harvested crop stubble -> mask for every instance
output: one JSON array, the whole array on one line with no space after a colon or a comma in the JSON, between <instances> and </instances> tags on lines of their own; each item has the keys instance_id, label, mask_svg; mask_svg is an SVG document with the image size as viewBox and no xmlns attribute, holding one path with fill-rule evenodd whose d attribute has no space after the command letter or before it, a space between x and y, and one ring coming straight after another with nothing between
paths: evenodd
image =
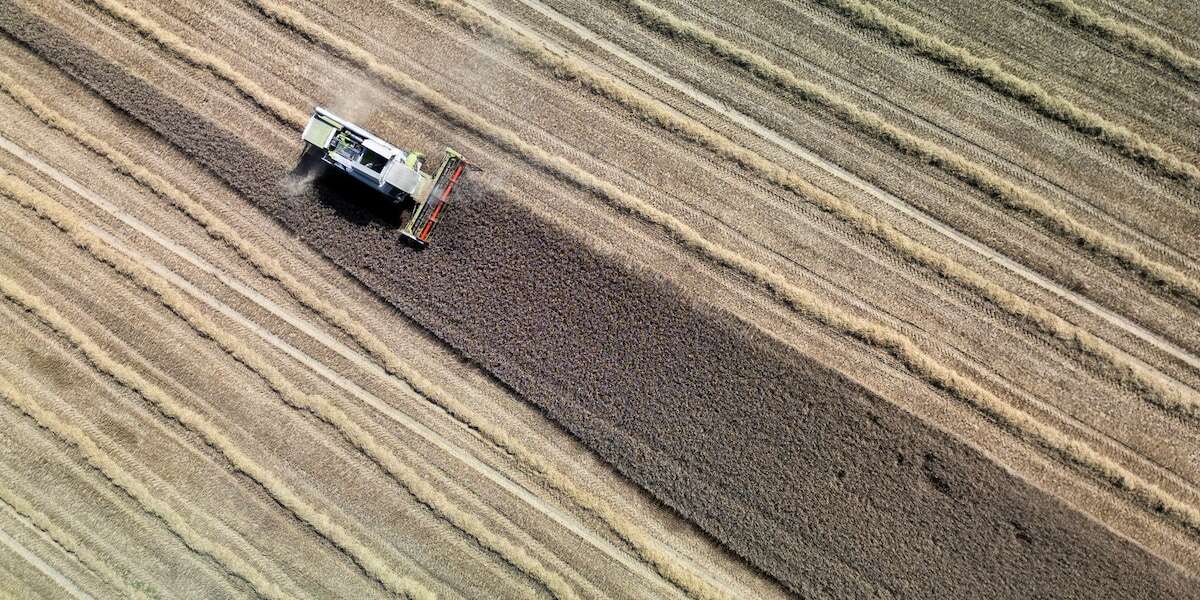
<instances>
[{"instance_id":1,"label":"harvested crop stubble","mask_svg":"<svg viewBox=\"0 0 1200 600\"><path fill-rule=\"evenodd\" d=\"M685 223L564 160L520 139L515 133L483 122L478 116L403 73L381 63L364 50L322 28L299 13L266 0L250 0L271 18L382 79L399 91L413 95L433 111L562 178L663 229L684 246L719 265L733 269L765 287L793 309L897 357L912 372L961 399L1018 434L1028 436L1063 459L1088 470L1135 497L1148 508L1192 529L1200 529L1200 511L1132 473L1086 444L1070 438L1007 403L960 374L939 363L897 331L843 312L821 301L806 290L798 288L764 266L709 241ZM853 217L868 232L917 257L940 273L986 293L999 306L1008 310L1032 305L942 255L916 243L893 228L717 135L727 144L721 147L732 159L790 184L792 189L820 199L826 209ZM1200 413L1200 403L1162 386L1163 394L1147 396L1166 408L1190 415ZM652 119L672 123L669 129L704 138L715 134L691 122L676 121L663 111L645 113ZM1095 337L1078 328L1068 328L1064 340L1077 345ZM605 78L596 78L600 90L625 91ZM1039 318L1051 314L1036 306L1019 314ZM564 68L576 66L575 61L554 57Z\"/></svg>"},{"instance_id":2,"label":"harvested crop stubble","mask_svg":"<svg viewBox=\"0 0 1200 600\"><path fill-rule=\"evenodd\" d=\"M1162 287L1200 308L1200 282L1171 266L1155 261L1134 248L1080 222L1042 196L1009 181L995 172L944 147L903 130L878 115L857 106L816 83L801 79L763 57L641 0L617 0L632 9L636 17L649 27L672 37L695 43L769 84L826 109L863 132L881 139L897 149L919 158L970 185L1009 208L1028 215L1052 232L1068 239L1102 258L1111 259L1153 285Z\"/></svg>"},{"instance_id":3,"label":"harvested crop stubble","mask_svg":"<svg viewBox=\"0 0 1200 600\"><path fill-rule=\"evenodd\" d=\"M223 456L233 469L248 476L282 507L341 551L365 572L390 592L417 600L426 600L435 597L421 583L395 573L390 565L328 516L308 503L279 477L260 465L208 419L180 402L127 366L116 361L99 345L84 333L75 328L48 305L26 294L32 303L28 305L6 287L5 294L32 312L84 354L93 366L136 394L165 415L197 435ZM187 303L177 291L163 287L157 290L152 287L157 276L105 245L96 237L87 233L74 215L40 192L9 174L0 172L0 194L10 198L44 218L69 235L77 245L160 298L174 311L176 306L187 307ZM276 588L267 590L274 594Z\"/></svg>"},{"instance_id":4,"label":"harvested crop stubble","mask_svg":"<svg viewBox=\"0 0 1200 600\"><path fill-rule=\"evenodd\" d=\"M1200 83L1200 61L1180 50L1161 38L1136 27L1102 15L1089 8L1071 0L1026 0L1030 3L1045 8L1048 13L1070 25L1082 28L1118 42L1133 50L1154 58L1196 83Z\"/></svg>"},{"instance_id":5,"label":"harvested crop stubble","mask_svg":"<svg viewBox=\"0 0 1200 600\"><path fill-rule=\"evenodd\" d=\"M410 454L401 460L383 444L326 398L304 393L260 355L214 323L163 280L138 267L134 262L114 252L102 253L103 242L74 224L72 215L31 190L24 190L26 199L34 209L50 218L79 245L94 253L98 259L111 265L138 285L155 296L200 335L213 341L225 352L258 376L289 406L312 414L336 431L386 475L390 477L421 503L479 544L544 586L559 598L577 598L577 593L569 584L522 548L491 532L481 520L458 507L447 497L423 479L412 465L421 465L423 460ZM419 590L409 592L414 597L433 597L430 592Z\"/></svg>"},{"instance_id":6,"label":"harvested crop stubble","mask_svg":"<svg viewBox=\"0 0 1200 600\"><path fill-rule=\"evenodd\" d=\"M424 505L462 531L484 547L563 598L576 597L574 589L523 549L488 531L482 521L454 506L449 499L427 483L405 463L420 462L415 456L402 462L343 412L324 398L304 393L258 355L219 328L189 304L179 304L177 295L172 294L164 283L151 278L134 282L155 294L174 312L201 335L213 340L225 351L261 378L292 407L312 413L335 430ZM375 338L350 318L349 314L328 304L283 269L278 262L245 242L235 232L205 208L157 176L134 164L113 148L55 112L5 75L0 74L0 88L26 106L49 124L81 140L89 148L112 161L120 172L131 176L168 200L204 227L211 236L226 243L265 275L279 281L305 305L369 343ZM375 339L374 349L378 350L382 343ZM133 268L125 265L126 273L133 272Z\"/></svg>"},{"instance_id":7,"label":"harvested crop stubble","mask_svg":"<svg viewBox=\"0 0 1200 600\"><path fill-rule=\"evenodd\" d=\"M722 598L726 595L680 564L639 525L620 514L599 497L575 484L573 480L507 432L497 423L488 420L464 402L446 392L404 362L379 339L355 320L348 312L329 303L289 273L274 259L244 240L210 211L165 180L136 164L114 148L48 107L34 95L1 72L0 88L50 126L62 131L112 163L117 171L128 176L166 200L204 228L210 236L228 246L266 277L278 281L291 296L325 320L346 333L380 364L388 373L401 379L419 393L536 471L544 481L602 520L667 579L696 597L706 599ZM236 86L246 79L234 73L225 73L218 65L206 65L205 55L177 40L169 49L186 54L190 60L208 67ZM247 89L261 107L280 106L272 97L260 98L261 90ZM140 18L139 23L152 34L159 35L153 22ZM108 1L114 8L114 17L123 14L121 5Z\"/></svg>"},{"instance_id":8,"label":"harvested crop stubble","mask_svg":"<svg viewBox=\"0 0 1200 600\"><path fill-rule=\"evenodd\" d=\"M51 412L45 410L7 381L0 377L0 397L37 422L39 426L50 431L68 445L78 449L87 462L115 486L127 494L147 512L158 518L191 550L214 561L227 573L249 584L257 596L283 600L292 597L230 550L209 540L189 525L186 519L156 497L153 491L127 472L80 429L64 422ZM26 292L13 282L0 275L0 294L15 304L33 313L50 327L60 332L75 333L72 328L52 307Z\"/></svg>"},{"instance_id":9,"label":"harvested crop stubble","mask_svg":"<svg viewBox=\"0 0 1200 600\"><path fill-rule=\"evenodd\" d=\"M944 65L951 70L979 81L997 92L1027 104L1045 116L1063 123L1155 169L1164 175L1181 180L1194 187L1200 186L1200 168L1180 159L1126 127L1050 93L1038 84L1011 74L997 61L977 56L965 48L952 45L935 36L928 34L887 15L871 4L856 0L818 0L843 14L860 27L878 32L891 42Z\"/></svg>"},{"instance_id":10,"label":"harvested crop stubble","mask_svg":"<svg viewBox=\"0 0 1200 600\"><path fill-rule=\"evenodd\" d=\"M257 105L281 123L294 129L302 128L307 120L307 114L273 97L254 81L243 76L223 60L189 45L172 32L158 25L139 13L114 0L91 0L99 9L113 17L128 24L139 32L192 65L205 69L231 84Z\"/></svg>"},{"instance_id":11,"label":"harvested crop stubble","mask_svg":"<svg viewBox=\"0 0 1200 600\"><path fill-rule=\"evenodd\" d=\"M462 199L431 250L417 254L402 246L394 231L363 211L355 186L321 186L308 198L287 198L277 188L287 168L240 143L235 134L195 113L132 74L118 70L39 21L16 25L21 13L0 14L3 27L185 151L427 327L549 413L634 480L790 586L848 596L882 587L933 597L980 593L1150 597L1191 585L1174 568L1017 479L979 455L812 360L743 327L730 316L693 307L670 285L582 249L574 240L502 196L480 194ZM910 360L919 355L889 332L835 313L799 294L792 304L815 318ZM1013 536L1015 522L1037 533L1033 544L996 545L997 536ZM996 555L986 565L960 548L987 548ZM924 377L948 377L933 364L913 363ZM970 391L971 382L942 378L947 388ZM1139 479L1108 480L1149 494ZM457 108L442 105L438 112L458 122ZM1118 568L1127 574L1117 582L1104 575ZM534 149L522 146L522 156L541 161ZM619 192L599 182L585 189ZM474 116L471 123L489 132L489 125ZM968 401L997 401L968 395Z\"/></svg>"},{"instance_id":12,"label":"harvested crop stubble","mask_svg":"<svg viewBox=\"0 0 1200 600\"><path fill-rule=\"evenodd\" d=\"M148 597L144 590L130 587L122 576L118 574L109 563L100 557L90 548L35 507L29 501L14 494L4 485L0 485L0 502L17 514L26 519L47 536L65 552L71 556L93 574L116 590L120 590L128 598L139 599ZM0 394L5 394L4 390L14 390L13 385L0 379Z\"/></svg>"},{"instance_id":13,"label":"harvested crop stubble","mask_svg":"<svg viewBox=\"0 0 1200 600\"><path fill-rule=\"evenodd\" d=\"M1161 408L1191 419L1200 419L1200 402L1195 395L1164 384L1159 375L1129 359L1106 342L1083 329L1001 287L950 258L927 247L853 205L810 184L801 178L696 122L661 109L654 102L624 83L598 73L578 60L551 53L538 44L498 24L475 11L444 0L419 0L476 32L484 32L511 46L560 77L579 81L595 92L637 112L644 118L670 132L677 134L759 174L769 181L795 193L934 272L980 295L1001 309L1067 348L1114 371L1112 379L1129 387L1147 401ZM669 216L664 216L638 199L622 199L628 195L618 190L600 189L579 182L580 187L592 190L623 208L642 214L645 219L666 229L684 245L719 263L741 271L783 297L785 302L794 306L797 301L788 298L790 284L758 265L749 265L742 257L726 258L726 250L709 250L710 243L694 241L696 233ZM1183 276L1164 275L1174 281L1194 282ZM648 19L664 14L652 9L644 13ZM1195 297L1200 298L1200 288L1198 284ZM630 4L635 8L649 6Z\"/></svg>"}]
</instances>

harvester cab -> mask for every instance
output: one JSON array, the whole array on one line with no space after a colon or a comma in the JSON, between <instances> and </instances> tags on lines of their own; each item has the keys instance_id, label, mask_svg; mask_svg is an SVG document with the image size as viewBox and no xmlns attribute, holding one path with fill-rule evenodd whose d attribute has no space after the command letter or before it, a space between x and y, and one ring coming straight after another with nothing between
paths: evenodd
<instances>
[{"instance_id":1,"label":"harvester cab","mask_svg":"<svg viewBox=\"0 0 1200 600\"><path fill-rule=\"evenodd\" d=\"M423 172L424 157L421 153L403 150L318 106L301 135L305 144L304 157L319 160L346 173L391 200L398 211L411 202L412 212L400 234L419 246L426 246L432 231L450 200L454 188L466 170L474 167L453 149L446 148L443 162L432 175Z\"/></svg>"}]
</instances>

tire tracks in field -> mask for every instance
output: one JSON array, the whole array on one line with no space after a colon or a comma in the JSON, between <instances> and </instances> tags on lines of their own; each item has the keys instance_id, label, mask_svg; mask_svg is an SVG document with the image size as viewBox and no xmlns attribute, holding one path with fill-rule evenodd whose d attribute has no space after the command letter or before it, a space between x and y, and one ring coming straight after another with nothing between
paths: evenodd
<instances>
[{"instance_id":1,"label":"tire tracks in field","mask_svg":"<svg viewBox=\"0 0 1200 600\"><path fill-rule=\"evenodd\" d=\"M824 5L838 12L861 28L879 33L889 42L938 63L955 72L985 84L994 91L1026 104L1044 116L1062 123L1154 169L1165 176L1183 181L1191 187L1200 187L1200 168L1180 159L1126 127L1076 105L1068 100L1050 93L1038 84L1009 73L997 60L980 57L968 50L921 31L885 14L873 5L859 0L818 0Z\"/></svg>"},{"instance_id":2,"label":"tire tracks in field","mask_svg":"<svg viewBox=\"0 0 1200 600\"><path fill-rule=\"evenodd\" d=\"M1200 404L1189 387L1077 326L986 279L948 257L917 242L885 222L816 187L801 178L694 121L676 114L674 110L614 79L597 73L575 58L555 55L537 42L493 22L480 13L446 0L418 0L476 32L483 31L507 44L542 67L551 68L557 77L576 79L601 96L612 99L663 128L758 173L771 182L796 193L869 236L875 237L900 253L968 289L1067 348L1116 369L1115 380L1130 386L1135 393L1155 406L1193 421L1200 418ZM1028 278L1035 284L1060 288L1067 298L1076 300L1083 308L1097 310L1136 337L1144 335L1165 345L1159 348L1169 353L1174 344L1078 295L976 242L975 250ZM777 140L783 148L801 152L801 157L852 178L853 176L760 126L768 140ZM863 181L864 190L916 218L918 213L902 201ZM964 244L969 238L931 219L926 224ZM1176 357L1200 370L1200 360L1180 348ZM717 110L728 116L734 112L714 102ZM754 122L742 114L742 126Z\"/></svg>"},{"instance_id":3,"label":"tire tracks in field","mask_svg":"<svg viewBox=\"0 0 1200 600\"><path fill-rule=\"evenodd\" d=\"M522 558L523 550L505 546L503 540L494 540L472 516L455 509L413 471L384 450L381 444L339 410L320 398L304 394L273 368L251 352L234 348L237 342L195 311L181 304L168 303L168 307L186 320L198 333L215 341L228 353L261 377L290 404L302 410L311 411L334 428L381 469L426 506L480 544L534 579L548 584L549 589L560 597L576 597L570 586L528 557ZM365 403L468 465L625 566L638 573L617 548L586 531L583 525L537 498L513 481L381 400L255 324L160 265L139 255L105 235L107 243L149 267L151 271L245 327ZM0 147L56 181L230 288L365 370L386 380L396 377L374 362L308 324L244 284L221 271L195 254L156 232L152 228L93 194L57 170L34 158L24 150L0 136ZM156 286L149 290L162 298L163 287ZM406 390L410 389L404 383L392 381ZM325 307L325 301L317 301L316 307Z\"/></svg>"},{"instance_id":4,"label":"tire tracks in field","mask_svg":"<svg viewBox=\"0 0 1200 600\"><path fill-rule=\"evenodd\" d=\"M973 382L933 360L903 335L864 319L842 313L763 267L706 239L681 222L617 188L528 143L511 132L492 125L411 78L378 62L362 49L335 36L288 9L271 2L259 2L262 11L298 35L315 42L341 59L377 76L399 92L410 95L452 123L461 126L579 188L595 194L619 208L662 228L669 236L719 266L732 269L767 289L793 310L899 359L907 369L1038 445L1133 496L1147 508L1190 529L1200 529L1197 512L1145 480L1127 472L1086 445L1063 437L1060 433L1006 404ZM95 64L70 46L58 47L64 40L52 42L54 31L39 22L14 28L9 19L8 30L79 79L135 116L140 115L156 130L169 133L180 144L190 143L186 132L172 132L169 126L154 120L154 114L136 106L125 94L145 84L130 75L108 82L97 77L99 72L110 72L102 61ZM26 27L40 32L41 37L31 35ZM204 163L213 169L211 159Z\"/></svg>"},{"instance_id":5,"label":"tire tracks in field","mask_svg":"<svg viewBox=\"0 0 1200 600\"><path fill-rule=\"evenodd\" d=\"M47 539L100 580L111 586L113 590L121 590L131 599L147 598L141 590L131 589L109 564L98 556L86 545L35 508L29 501L14 494L6 486L0 485L0 511L9 512L25 521Z\"/></svg>"},{"instance_id":6,"label":"tire tracks in field","mask_svg":"<svg viewBox=\"0 0 1200 600\"><path fill-rule=\"evenodd\" d=\"M302 129L308 118L307 114L275 98L254 81L243 76L224 60L189 45L172 32L160 26L137 12L114 0L88 0L103 12L124 23L189 64L207 71L231 84L246 98L258 106L282 124L297 130Z\"/></svg>"},{"instance_id":7,"label":"tire tracks in field","mask_svg":"<svg viewBox=\"0 0 1200 600\"><path fill-rule=\"evenodd\" d=\"M786 54L793 60L797 61L831 79L836 79L838 84L852 88L856 92L907 116L921 125L932 129L1013 170L1018 171L1042 185L1070 199L1080 211L1087 212L1123 235L1136 240L1143 246L1154 247L1169 255L1178 263L1189 264L1195 261L1194 257L1158 237L1155 233L1143 231L1135 225L1127 222L1124 217L1113 215L1108 210L1095 204L1083 195L1066 187L1034 167L1020 162L982 144L953 126L940 123L886 95L886 91L879 91L862 85L847 77L800 54L796 50L765 38L745 29L740 29L742 34L752 38L758 43L775 49ZM720 19L711 12L696 7L692 7L710 21ZM1010 148L1010 152L1020 152ZM1010 180L1016 176L1009 175Z\"/></svg>"},{"instance_id":8,"label":"tire tracks in field","mask_svg":"<svg viewBox=\"0 0 1200 600\"><path fill-rule=\"evenodd\" d=\"M1142 456L1135 452L1124 443L1065 413L1054 405L1027 396L1026 401L1058 419L1061 419L1064 425L1086 431L1100 439L1115 444L1121 453L1134 456L1134 460L1145 462L1151 469L1163 472L1163 476L1190 490L1194 487L1190 481L1182 478L1170 469L1155 461ZM560 25L564 26L588 41L610 52L623 52L618 48L611 48L612 44L607 42L565 16L536 0L518 0L527 6L544 15L554 20ZM676 89L717 111L733 118L743 117L747 120L751 119L730 109L723 104L706 96L682 82L675 81L667 84L673 86L680 85ZM491 18L517 30L522 34L534 39L539 39L540 35L523 27L519 24L515 23L493 10L488 10L468 0L467 4L474 4L476 8ZM779 140L777 143L786 149L796 145L790 143L774 132L750 120L747 126L753 126L756 133L762 128L762 136L772 141ZM545 39L540 39L541 43L552 51L563 53L568 51L555 43ZM644 70L655 77L671 77L652 66L646 64ZM1153 368L1138 359L1127 354L1122 354L1125 358L1142 366L1149 372L1154 372ZM977 368L989 370L974 357L964 351L964 355ZM617 57L629 61L637 61L636 68L643 68L642 61L634 57L626 58L627 52ZM863 310L880 310L876 307L868 308L852 300L847 301ZM822 165L829 164L818 157L808 159L817 161ZM1192 356L1181 349L1184 361ZM1194 366L1200 370L1200 360L1196 360ZM1123 322L1129 322L1118 315L1113 315ZM839 169L835 164L825 168ZM1177 385L1182 387L1186 384L1173 381ZM804 149L798 149L802 153L809 155ZM693 93L700 95L700 98L694 98ZM862 185L871 185L862 181ZM879 189L878 193L887 193ZM1009 260L1001 256L1001 260ZM1114 348L1117 353L1122 351ZM1083 302L1089 302L1086 298ZM1137 327L1136 323L1131 326ZM1071 292L1064 290L1067 294Z\"/></svg>"},{"instance_id":9,"label":"tire tracks in field","mask_svg":"<svg viewBox=\"0 0 1200 600\"><path fill-rule=\"evenodd\" d=\"M434 596L418 582L396 574L377 556L324 514L308 504L273 473L265 469L239 448L205 417L180 403L130 368L114 360L96 343L61 317L53 307L29 295L15 285L7 285L3 291L11 299L32 312L47 325L65 337L86 356L94 366L200 437L226 459L234 470L245 474L259 485L282 507L348 557L366 573L393 594L423 600ZM71 213L44 195L8 174L0 173L0 192L44 218L66 233L81 247L149 291L156 292L149 284L153 279L149 271L103 245L103 234L98 229L81 226ZM161 289L163 301L177 297L173 291Z\"/></svg>"},{"instance_id":10,"label":"tire tracks in field","mask_svg":"<svg viewBox=\"0 0 1200 600\"><path fill-rule=\"evenodd\" d=\"M0 528L0 545L6 546L32 566L55 583L62 590L77 600L94 600L93 596L80 588L72 579L44 560L35 553L26 548L17 540ZM0 379L0 396L5 395L7 382ZM51 538L49 540L60 550L69 555L74 556ZM40 533L45 534L44 530L34 528ZM11 508L6 502L5 506Z\"/></svg>"},{"instance_id":11,"label":"tire tracks in field","mask_svg":"<svg viewBox=\"0 0 1200 600\"><path fill-rule=\"evenodd\" d=\"M156 497L155 492L127 472L79 428L63 421L17 390L12 383L0 377L0 397L71 447L76 448L87 462L110 482L134 499L145 511L161 520L189 549L212 560L227 573L246 582L258 597L285 600L289 597L276 585L228 550L212 542L191 527L182 516ZM79 333L49 305L26 292L6 277L0 276L0 293L14 304L34 314L36 318L57 332L69 331Z\"/></svg>"},{"instance_id":12,"label":"tire tracks in field","mask_svg":"<svg viewBox=\"0 0 1200 600\"><path fill-rule=\"evenodd\" d=\"M1181 46L1187 46L1194 52L1200 52L1200 42L1189 38L1188 35L1166 26L1155 17L1139 13L1132 7L1127 5L1121 1L1105 0L1093 0L1094 4L1102 6L1107 10L1117 15L1124 17L1132 22L1140 24L1143 29L1158 32L1163 39L1170 37L1176 37L1175 44Z\"/></svg>"},{"instance_id":13,"label":"tire tracks in field","mask_svg":"<svg viewBox=\"0 0 1200 600\"><path fill-rule=\"evenodd\" d=\"M186 553L177 557L189 562L188 569L202 569L223 587L245 589L245 582L211 557L195 550L159 516L146 508L124 488L114 484L112 480L83 457L71 457L68 453L78 448L64 443L64 448L51 447L43 456L43 460L57 462L65 472L59 476L71 479L97 497L98 502L106 503L116 512L115 519L127 519L127 524L143 519L164 527L166 535L172 540L181 544ZM174 492L167 483L152 474L135 470L142 465L131 459L125 461L132 466L124 472L155 493L155 498L169 505L187 505L176 496L168 499L163 499ZM118 547L120 543L95 532L84 526L80 545L100 555L119 555ZM76 504L65 505L57 496L52 508L58 516L49 520L60 526L71 523L70 519L61 515L77 515ZM20 379L21 371L8 360L0 358L0 378ZM27 380L27 396L48 397L53 396L40 381ZM127 564L121 564L119 574L128 585L135 588L152 577L142 580L135 576ZM8 319L27 318L30 313L19 305L7 301L4 305ZM35 318L28 320L27 327L43 335L54 337L55 333ZM8 481L16 481L18 472L12 466L0 464L0 477L6 477ZM84 434L96 439L94 424L75 418ZM26 492L31 497L38 497L36 492L42 488L25 484ZM139 522L137 528L149 535L147 524ZM277 575L273 573L263 576L269 580ZM83 368L90 369L83 357ZM60 438L51 434L52 438L61 442ZM212 525L206 524L198 528L203 529ZM142 570L141 575L145 576L148 571ZM290 585L292 580L283 577Z\"/></svg>"},{"instance_id":14,"label":"tire tracks in field","mask_svg":"<svg viewBox=\"0 0 1200 600\"><path fill-rule=\"evenodd\" d=\"M1029 4L1040 7L1053 17L1070 26L1096 34L1121 44L1127 48L1155 59L1187 79L1194 83L1200 83L1200 61L1172 45L1167 41L1141 29L1100 14L1091 9L1072 0L1024 0Z\"/></svg>"},{"instance_id":15,"label":"tire tracks in field","mask_svg":"<svg viewBox=\"0 0 1200 600\"><path fill-rule=\"evenodd\" d=\"M563 160L519 138L515 133L493 125L412 78L376 60L371 54L336 36L291 9L275 4L272 0L248 0L283 25L418 100L442 116L584 190L591 192L659 227L682 244L719 265L732 269L767 289L799 313L898 358L911 371L932 384L975 407L1003 425L1130 494L1150 510L1168 517L1196 533L1200 533L1200 512L1095 451L1091 446L1071 439L1008 404L974 382L937 362L902 334L890 328L845 313L762 266L712 242L676 218Z\"/></svg>"},{"instance_id":16,"label":"tire tracks in field","mask_svg":"<svg viewBox=\"0 0 1200 600\"><path fill-rule=\"evenodd\" d=\"M1029 216L1049 231L1085 248L1102 259L1110 259L1155 287L1163 287L1200 307L1200 282L1172 267L1149 258L1138 250L1078 221L1037 193L1008 181L1001 175L934 142L920 138L892 124L879 115L857 106L816 83L801 79L765 58L641 0L616 0L631 9L639 21L667 36L693 42L752 75L805 101L826 109L848 124L934 166L994 199L1010 210ZM994 251L896 197L826 161L817 163L826 170L993 261L999 263L1031 282L1075 303L1199 370L1200 360L1178 346L1068 289ZM716 110L793 154L813 162L821 160L782 136L683 82L666 76L665 83ZM629 54L602 41L596 41L613 53ZM530 5L542 4L537 0L519 0Z\"/></svg>"},{"instance_id":17,"label":"tire tracks in field","mask_svg":"<svg viewBox=\"0 0 1200 600\"><path fill-rule=\"evenodd\" d=\"M166 200L204 228L209 235L228 246L266 277L279 282L291 296L330 324L346 333L390 375L397 378L460 422L476 431L538 473L543 480L585 510L601 519L619 537L634 548L666 578L677 585L694 577L704 577L672 565L685 559L665 547L656 548L657 542L647 533L609 507L602 499L576 485L567 475L504 431L499 425L484 418L467 404L447 393L404 362L381 341L346 312L324 300L290 274L275 260L259 252L203 206L161 178L135 164L112 147L56 113L5 75L0 73L0 87L50 126L66 133L94 152L106 158L121 172ZM305 120L293 118L298 111L275 99L226 63L188 45L181 39L113 0L90 0L106 13L126 23L186 61L211 72L253 98L254 103L297 131L301 129ZM713 583L694 582L685 587L697 592L701 597L723 597L709 590Z\"/></svg>"}]
</instances>

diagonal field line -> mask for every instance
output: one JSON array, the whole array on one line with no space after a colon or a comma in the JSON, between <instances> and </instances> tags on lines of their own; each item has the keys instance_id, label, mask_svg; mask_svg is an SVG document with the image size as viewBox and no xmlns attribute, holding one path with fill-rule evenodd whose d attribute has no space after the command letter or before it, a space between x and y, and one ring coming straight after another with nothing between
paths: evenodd
<instances>
[{"instance_id":1,"label":"diagonal field line","mask_svg":"<svg viewBox=\"0 0 1200 600\"><path fill-rule=\"evenodd\" d=\"M1075 304L1195 369L1200 370L1200 359L1192 353L1157 334L1085 297L1066 288L932 217L901 199L825 159L702 91L641 59L538 0L517 0L598 47L669 86L795 156L828 172L944 236L962 245L1030 282ZM467 0L471 6L521 33L544 44L551 51L566 54L566 50L530 29L512 21L495 9L480 5L477 0ZM1113 350L1122 354L1125 359L1142 368L1159 374L1178 389L1186 390L1189 386L1114 345Z\"/></svg>"},{"instance_id":2,"label":"diagonal field line","mask_svg":"<svg viewBox=\"0 0 1200 600\"><path fill-rule=\"evenodd\" d=\"M66 576L47 563L43 559L26 548L2 529L0 529L0 544L6 546L15 553L57 584L61 589L77 600L94 600L92 596L81 589Z\"/></svg>"},{"instance_id":3,"label":"diagonal field line","mask_svg":"<svg viewBox=\"0 0 1200 600\"><path fill-rule=\"evenodd\" d=\"M821 169L905 215L1041 288L1061 297L1195 369L1200 371L1200 358L1180 346L1125 317L1063 286L948 225L891 193L873 184L815 153L712 96L642 59L539 0L516 0L629 65L656 79L792 155ZM586 61L585 57L570 51L539 33L512 20L499 11L476 0L465 0L469 5L490 17L542 43L552 51ZM1146 369L1158 372L1176 386L1188 388L1184 383L1113 345L1129 360ZM588 61L594 68L603 68Z\"/></svg>"},{"instance_id":4,"label":"diagonal field line","mask_svg":"<svg viewBox=\"0 0 1200 600\"><path fill-rule=\"evenodd\" d=\"M653 569L594 532L571 514L546 502L523 486L421 423L282 339L161 264L142 255L93 223L84 223L85 228L105 242L231 320L251 331L270 344L330 382L461 462L620 564L631 572L651 583L662 585L662 579ZM382 367L307 321L287 310L246 284L222 271L192 251L158 232L148 225L80 184L66 174L1 135L0 147L181 258L369 373L393 384L415 397L421 398L408 384L386 372ZM675 558L683 562L691 562L676 553Z\"/></svg>"}]
</instances>

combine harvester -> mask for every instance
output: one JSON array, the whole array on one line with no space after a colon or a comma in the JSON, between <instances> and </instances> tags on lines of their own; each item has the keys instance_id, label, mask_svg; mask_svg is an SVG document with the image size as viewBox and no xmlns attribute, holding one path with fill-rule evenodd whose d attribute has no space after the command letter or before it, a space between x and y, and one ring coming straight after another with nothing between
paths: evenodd
<instances>
[{"instance_id":1,"label":"combine harvester","mask_svg":"<svg viewBox=\"0 0 1200 600\"><path fill-rule=\"evenodd\" d=\"M403 150L318 106L301 135L305 145L302 162L316 159L343 171L387 197L399 210L411 201L413 208L412 214L400 234L421 248L425 246L449 199L453 189L465 170L474 167L452 148L446 148L443 163L432 176L422 171L424 157L421 153Z\"/></svg>"}]
</instances>

